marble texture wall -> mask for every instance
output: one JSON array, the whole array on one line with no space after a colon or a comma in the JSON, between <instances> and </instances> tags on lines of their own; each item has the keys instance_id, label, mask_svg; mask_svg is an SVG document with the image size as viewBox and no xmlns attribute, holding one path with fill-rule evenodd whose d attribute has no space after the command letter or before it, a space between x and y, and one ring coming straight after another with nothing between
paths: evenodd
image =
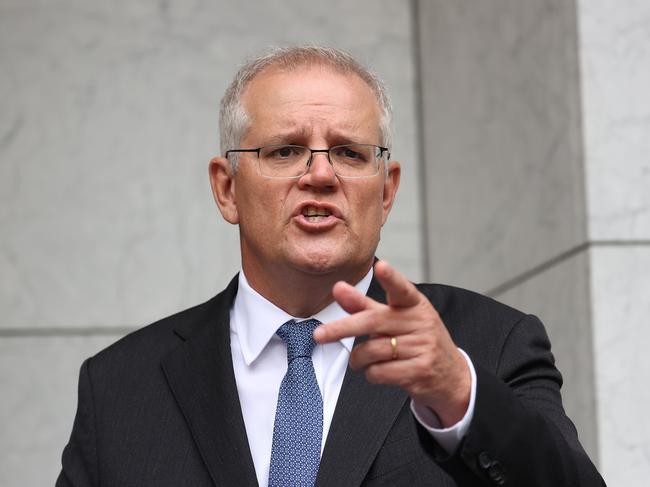
<instances>
[{"instance_id":1,"label":"marble texture wall","mask_svg":"<svg viewBox=\"0 0 650 487\"><path fill-rule=\"evenodd\" d=\"M650 421L647 413L650 397L647 385L650 381L650 361L647 357L650 346L650 189L650 50L650 3L641 1L580 0L578 4L581 60L581 83L588 206L589 235L592 245L590 256L593 328L594 337L600 456L603 474L610 485L644 485L650 475Z\"/></svg>"},{"instance_id":2,"label":"marble texture wall","mask_svg":"<svg viewBox=\"0 0 650 487\"><path fill-rule=\"evenodd\" d=\"M345 48L373 67L384 78L394 98L397 135L392 153L404 164L402 187L391 219L385 228L379 253L415 280L423 278L422 266L414 62L410 3L386 0L334 1L275 0L267 2L128 0L110 2L71 0L3 0L0 4L0 393L0 486L52 485L60 467L60 454L69 434L74 412L78 369L82 360L134 328L211 297L227 283L239 267L237 229L222 222L211 196L207 176L208 160L218 152L218 99L241 61L273 44L316 43Z\"/></svg>"},{"instance_id":3,"label":"marble texture wall","mask_svg":"<svg viewBox=\"0 0 650 487\"><path fill-rule=\"evenodd\" d=\"M590 239L598 241L650 241L650 128L650 96L647 91L650 84L650 5L645 1L579 0L579 18L583 116Z\"/></svg>"},{"instance_id":4,"label":"marble texture wall","mask_svg":"<svg viewBox=\"0 0 650 487\"><path fill-rule=\"evenodd\" d=\"M2 395L0 402L0 422L2 429L0 436L0 485L10 487L17 486L52 486L60 469L60 455L70 433L76 407L76 381L82 360L118 339L121 335L94 335L80 336L24 336L7 338L3 336L0 340L0 388Z\"/></svg>"},{"instance_id":5,"label":"marble texture wall","mask_svg":"<svg viewBox=\"0 0 650 487\"><path fill-rule=\"evenodd\" d=\"M423 139L427 201L426 212L430 273L438 280L489 292L519 278L533 267L541 265L584 243L586 234L580 131L580 105L574 4L564 0L467 2L419 1L419 19L423 112Z\"/></svg>"},{"instance_id":6,"label":"marble texture wall","mask_svg":"<svg viewBox=\"0 0 650 487\"><path fill-rule=\"evenodd\" d=\"M645 485L650 474L650 421L647 416L650 403L650 361L647 354L650 349L650 334L648 330L650 311L650 245L615 246L604 245L594 247L591 252L593 328L595 349L596 391L598 411L599 443L599 455L602 474L610 486L637 486Z\"/></svg>"}]
</instances>

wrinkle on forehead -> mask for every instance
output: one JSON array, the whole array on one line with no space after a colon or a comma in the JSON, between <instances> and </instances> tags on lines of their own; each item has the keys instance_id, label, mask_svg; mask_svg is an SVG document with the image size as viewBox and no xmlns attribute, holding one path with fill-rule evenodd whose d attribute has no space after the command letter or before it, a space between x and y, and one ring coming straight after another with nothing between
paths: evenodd
<instances>
[{"instance_id":1,"label":"wrinkle on forehead","mask_svg":"<svg viewBox=\"0 0 650 487\"><path fill-rule=\"evenodd\" d=\"M357 133L358 124L351 124L342 130L330 127L322 134L316 134L316 131L312 125L302 125L293 129L284 130L280 129L265 140L265 144L275 145L276 144L296 144L308 146L310 141L314 135L318 135L327 141L328 146L350 143L372 143L372 141L362 140L352 134ZM314 149L321 149L329 147L310 147Z\"/></svg>"},{"instance_id":2,"label":"wrinkle on forehead","mask_svg":"<svg viewBox=\"0 0 650 487\"><path fill-rule=\"evenodd\" d=\"M374 94L366 82L354 73L341 73L326 66L315 66L292 70L270 69L264 71L251 81L242 99L251 123L244 137L253 136L255 140L248 141L255 144L293 143L308 146L310 142L318 138L320 144L334 145L353 142L364 143L376 143L382 138L379 127L380 109Z\"/></svg>"}]
</instances>

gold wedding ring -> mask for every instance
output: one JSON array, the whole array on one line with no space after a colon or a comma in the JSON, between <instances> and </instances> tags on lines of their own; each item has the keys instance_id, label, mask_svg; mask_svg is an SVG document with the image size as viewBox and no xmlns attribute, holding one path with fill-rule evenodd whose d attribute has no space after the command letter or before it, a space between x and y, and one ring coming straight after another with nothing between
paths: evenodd
<instances>
[{"instance_id":1,"label":"gold wedding ring","mask_svg":"<svg viewBox=\"0 0 650 487\"><path fill-rule=\"evenodd\" d=\"M391 336L393 337L390 337L390 342L392 351L392 355L391 359L395 361L398 357L397 343L397 339L395 336Z\"/></svg>"}]
</instances>

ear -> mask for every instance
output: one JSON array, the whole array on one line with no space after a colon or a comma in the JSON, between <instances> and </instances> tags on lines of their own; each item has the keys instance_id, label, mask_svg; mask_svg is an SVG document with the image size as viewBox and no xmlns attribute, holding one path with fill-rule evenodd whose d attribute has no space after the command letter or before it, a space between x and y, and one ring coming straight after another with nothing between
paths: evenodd
<instances>
[{"instance_id":1,"label":"ear","mask_svg":"<svg viewBox=\"0 0 650 487\"><path fill-rule=\"evenodd\" d=\"M232 224L239 224L239 219L236 202L234 174L228 159L223 157L215 157L210 161L209 170L210 183L215 201L224 219Z\"/></svg>"},{"instance_id":2,"label":"ear","mask_svg":"<svg viewBox=\"0 0 650 487\"><path fill-rule=\"evenodd\" d=\"M382 201L383 210L382 221L382 226L386 221L393 205L399 184L401 175L401 167L399 162L395 161L389 161L387 172L385 176Z\"/></svg>"}]
</instances>

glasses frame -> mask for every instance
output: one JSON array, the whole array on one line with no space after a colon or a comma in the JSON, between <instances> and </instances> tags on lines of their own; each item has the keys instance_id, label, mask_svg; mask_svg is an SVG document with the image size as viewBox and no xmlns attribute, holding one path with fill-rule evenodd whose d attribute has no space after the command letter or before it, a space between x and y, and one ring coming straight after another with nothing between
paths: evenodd
<instances>
[{"instance_id":1,"label":"glasses frame","mask_svg":"<svg viewBox=\"0 0 650 487\"><path fill-rule=\"evenodd\" d=\"M225 156L227 159L231 153L257 153L258 171L262 177L274 179L298 179L308 173L313 160L314 153L325 153L331 166L338 177L346 179L358 179L374 177L379 173L379 162L385 155L386 161L390 159L390 153L388 148L373 144L351 143L347 144L341 144L325 149L313 149L309 147L295 144L274 144L262 146L257 148L241 149L233 149L226 151ZM293 176L271 176L262 174L260 162L260 152L264 149L270 147L297 147L309 150L310 154L305 165L305 171L299 175ZM339 174L336 170L331 158L331 151L344 147L355 146L361 146L374 147L379 149L379 155L376 159L376 172L370 175L350 176Z\"/></svg>"}]
</instances>

